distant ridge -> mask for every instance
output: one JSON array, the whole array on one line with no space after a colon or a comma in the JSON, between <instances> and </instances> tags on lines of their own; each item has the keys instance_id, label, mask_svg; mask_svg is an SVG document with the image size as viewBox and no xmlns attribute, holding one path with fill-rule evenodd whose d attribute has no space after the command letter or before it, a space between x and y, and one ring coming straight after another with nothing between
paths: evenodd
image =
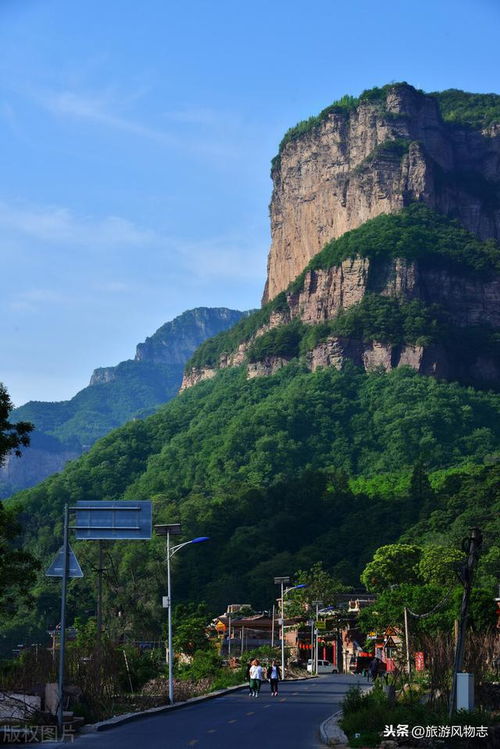
<instances>
[{"instance_id":1,"label":"distant ridge","mask_svg":"<svg viewBox=\"0 0 500 749\"><path fill-rule=\"evenodd\" d=\"M198 346L207 339L231 327L248 313L221 307L217 308L200 307L187 311L163 325L151 336L137 346L135 358L113 366L94 370L89 385L68 401L52 402L31 401L15 410L12 416L17 420L32 421L35 425L31 447L25 451L21 461L11 456L0 470L0 498L6 498L16 491L32 486L63 467L67 461L77 457L90 448L96 440L133 418L142 418L154 412L158 406L175 396L181 384L183 368Z\"/></svg>"}]
</instances>

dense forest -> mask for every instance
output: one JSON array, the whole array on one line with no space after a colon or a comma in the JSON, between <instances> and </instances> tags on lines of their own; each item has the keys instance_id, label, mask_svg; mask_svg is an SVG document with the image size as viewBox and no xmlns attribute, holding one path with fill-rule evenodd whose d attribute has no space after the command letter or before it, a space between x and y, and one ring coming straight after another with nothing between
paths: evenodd
<instances>
[{"instance_id":1,"label":"dense forest","mask_svg":"<svg viewBox=\"0 0 500 749\"><path fill-rule=\"evenodd\" d=\"M211 542L183 553L182 564L175 567L175 584L180 600L206 600L214 611L222 610L228 602L243 600L267 607L273 595L272 575L294 572L320 560L345 584L359 587L359 575L377 547L406 535L458 542L470 522L482 524L486 539L485 554L495 555L496 531L490 502L498 489L498 448L500 433L500 396L426 378L404 368L389 373L364 374L350 367L342 373L332 369L310 373L293 363L272 377L247 380L241 367L221 372L217 377L185 392L146 420L132 422L103 438L84 456L70 464L63 473L17 495L8 504L20 509L29 550L47 562L60 545L62 506L80 499L153 499L156 522L182 522L185 538L208 534ZM161 629L160 597L164 583L163 548L158 539L151 541L109 545L107 569L108 611L113 626L142 637L158 636ZM5 632L7 642L23 631L33 639L57 620L58 586L40 576L35 607L21 613ZM74 544L87 577L71 583L71 614L89 617L95 609L96 544L81 542ZM430 483L411 481L416 470L430 475ZM484 568L484 581L491 586L491 572Z\"/></svg>"}]
</instances>

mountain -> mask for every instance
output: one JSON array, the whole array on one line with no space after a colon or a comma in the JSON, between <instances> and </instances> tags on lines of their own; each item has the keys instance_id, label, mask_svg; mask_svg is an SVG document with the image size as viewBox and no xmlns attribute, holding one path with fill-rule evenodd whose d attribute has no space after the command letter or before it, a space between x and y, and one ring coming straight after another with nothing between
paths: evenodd
<instances>
[{"instance_id":1,"label":"mountain","mask_svg":"<svg viewBox=\"0 0 500 749\"><path fill-rule=\"evenodd\" d=\"M32 436L30 448L24 452L22 460L11 455L0 469L0 498L8 496L15 491L34 485L49 475L62 469L66 462L76 458L88 449L98 439L132 418L143 418L154 411L161 404L175 396L181 383L184 365L201 342L233 325L248 314L225 308L198 308L186 312L161 326L153 335L137 346L135 358L111 367L96 369L92 375L89 385L68 401L52 403L32 401L13 411L13 419L33 422L36 428Z\"/></svg>"},{"instance_id":2,"label":"mountain","mask_svg":"<svg viewBox=\"0 0 500 749\"><path fill-rule=\"evenodd\" d=\"M285 289L327 242L383 213L394 213L417 200L442 214L459 220L460 224L481 239L500 238L500 96L471 94L454 90L427 95L404 83L368 90L358 98L347 96L323 110L320 114L290 129L283 139L272 167L273 191L270 209L272 242L268 263L268 276L263 301L268 301Z\"/></svg>"},{"instance_id":3,"label":"mountain","mask_svg":"<svg viewBox=\"0 0 500 749\"><path fill-rule=\"evenodd\" d=\"M44 559L57 549L62 506L78 499L153 499L155 522L182 523L184 539L208 535L211 543L183 549L173 562L178 600L204 600L216 610L237 599L266 607L274 596L273 575L293 574L321 559L328 570L352 586L376 548L404 537L458 544L468 523L484 531L482 581L491 588L497 556L500 417L498 354L500 303L498 272L500 249L496 236L500 97L457 92L427 95L398 83L342 101L288 133L273 166L274 201L281 200L281 235L289 237L285 248L286 274L271 260L263 307L199 346L186 367L182 392L147 419L132 421L104 437L63 471L8 501L20 510L30 548ZM163 613L159 605L164 585L164 547L158 537L149 542L108 546L107 628L116 636L133 632L137 639L154 639L161 630ZM56 613L48 582L40 578L33 612L12 623L11 633L34 637ZM443 192L414 192L415 180L399 185L405 158L407 168L416 163L426 186L435 162L442 171ZM96 598L93 572L72 586L71 612L86 615ZM332 163L342 164L348 179L349 211L337 207L338 179L331 170ZM74 544L89 570L96 567L96 544ZM342 119L343 127L335 131L338 151L324 152L322 137ZM466 190L456 173L468 164L469 173L484 175ZM428 482L411 480L416 471L428 475L430 488L424 495L415 488ZM422 138L400 146L402 128ZM295 166L282 185L285 161L293 155ZM278 225L273 227L272 257L279 258L276 244ZM463 160L438 161L447 150ZM359 151L358 172L349 167ZM387 201L376 202L384 184ZM389 124L395 145L387 147ZM461 198L473 210L460 212ZM433 151L433 132L440 141Z\"/></svg>"},{"instance_id":4,"label":"mountain","mask_svg":"<svg viewBox=\"0 0 500 749\"><path fill-rule=\"evenodd\" d=\"M358 98L346 97L286 133L272 166L273 192L270 211L272 239L262 309L228 333L201 347L191 361L183 381L183 389L212 376L217 369L246 363L249 377L271 374L300 354L312 371L325 365L341 368L348 359L368 371L381 366L386 372L398 366L410 366L420 373L497 390L500 382L500 265L497 240L500 236L500 95L478 95L452 90L427 95L403 82L367 91Z\"/></svg>"}]
</instances>

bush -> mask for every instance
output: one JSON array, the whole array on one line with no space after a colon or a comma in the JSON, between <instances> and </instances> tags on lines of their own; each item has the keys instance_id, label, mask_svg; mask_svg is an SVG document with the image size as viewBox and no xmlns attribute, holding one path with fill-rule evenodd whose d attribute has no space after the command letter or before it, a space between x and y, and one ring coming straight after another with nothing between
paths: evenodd
<instances>
[{"instance_id":1,"label":"bush","mask_svg":"<svg viewBox=\"0 0 500 749\"><path fill-rule=\"evenodd\" d=\"M178 666L177 671L180 679L198 681L202 679L209 678L213 679L218 676L222 668L222 660L214 650L198 650L193 654L193 659L191 663Z\"/></svg>"},{"instance_id":2,"label":"bush","mask_svg":"<svg viewBox=\"0 0 500 749\"><path fill-rule=\"evenodd\" d=\"M355 687L349 690L343 702L343 716L340 722L341 727L349 739L349 746L354 747L379 746L385 725L403 725L412 726L471 725L476 726L488 724L493 718L483 711L460 711L453 714L449 721L446 707L432 710L428 704L423 704L410 693L403 695L397 703L391 703L383 692L381 685L376 684L370 692L363 694ZM450 741L447 746L455 746ZM456 746L460 746L459 738Z\"/></svg>"}]
</instances>

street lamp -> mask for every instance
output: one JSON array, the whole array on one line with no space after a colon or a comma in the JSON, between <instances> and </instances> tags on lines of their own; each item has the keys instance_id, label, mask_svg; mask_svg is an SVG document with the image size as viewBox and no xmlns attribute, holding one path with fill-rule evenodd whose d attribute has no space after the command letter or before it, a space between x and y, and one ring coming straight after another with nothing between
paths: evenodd
<instances>
[{"instance_id":1,"label":"street lamp","mask_svg":"<svg viewBox=\"0 0 500 749\"><path fill-rule=\"evenodd\" d=\"M299 584L285 589L284 585L290 582L290 576L282 576L280 577L274 577L274 583L280 585L281 591L281 663L282 679L285 679L285 659L284 636L284 596L289 592L296 589L307 587L307 584Z\"/></svg>"},{"instance_id":2,"label":"street lamp","mask_svg":"<svg viewBox=\"0 0 500 749\"><path fill-rule=\"evenodd\" d=\"M312 605L315 606L315 635L314 658L314 667L315 675L318 676L318 659L319 643L318 620L318 616L319 608L323 605L323 601L315 600L317 601L312 601Z\"/></svg>"},{"instance_id":3,"label":"street lamp","mask_svg":"<svg viewBox=\"0 0 500 749\"><path fill-rule=\"evenodd\" d=\"M166 538L167 562L167 596L164 600L168 613L168 638L167 649L168 671L169 703L174 704L173 671L173 658L172 635L172 608L171 585L170 560L173 555L180 549L190 544L199 543L210 539L204 536L195 538L172 547L170 545L170 535L180 535L181 531L181 524L163 524L154 526L156 534Z\"/></svg>"}]
</instances>

